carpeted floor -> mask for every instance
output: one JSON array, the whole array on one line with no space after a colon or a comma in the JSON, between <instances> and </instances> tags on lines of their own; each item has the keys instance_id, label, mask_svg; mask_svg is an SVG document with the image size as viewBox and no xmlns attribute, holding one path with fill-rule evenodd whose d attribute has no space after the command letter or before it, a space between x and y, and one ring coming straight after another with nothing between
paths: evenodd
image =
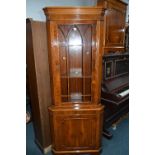
<instances>
[{"instance_id":1,"label":"carpeted floor","mask_svg":"<svg viewBox=\"0 0 155 155\"><path fill-rule=\"evenodd\" d=\"M103 150L101 154L102 155L129 155L129 120L128 118L124 118L117 126L117 127L114 131L114 128L110 128L109 131L111 131L113 134L113 138L110 140L107 139L103 137L102 142ZM26 125L26 155L43 155L41 151L40 151L38 147L35 143L34 140L34 135L33 124L32 122ZM53 154L49 152L49 153L45 155L51 155Z\"/></svg>"}]
</instances>

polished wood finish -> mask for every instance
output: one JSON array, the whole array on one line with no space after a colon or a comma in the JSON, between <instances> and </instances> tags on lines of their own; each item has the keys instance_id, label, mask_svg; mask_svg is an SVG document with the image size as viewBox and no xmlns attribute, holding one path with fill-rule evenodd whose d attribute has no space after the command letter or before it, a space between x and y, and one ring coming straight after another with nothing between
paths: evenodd
<instances>
[{"instance_id":1,"label":"polished wood finish","mask_svg":"<svg viewBox=\"0 0 155 155\"><path fill-rule=\"evenodd\" d=\"M126 10L127 4L119 0L99 0L98 2L98 6L102 6L105 10L104 23L105 34L104 32L104 40L103 44L104 48L104 54L106 54L113 51L124 51L125 32L125 28Z\"/></svg>"},{"instance_id":2,"label":"polished wood finish","mask_svg":"<svg viewBox=\"0 0 155 155\"><path fill-rule=\"evenodd\" d=\"M50 110L52 130L52 150L54 154L60 153L62 154L67 153L71 153L76 154L77 151L79 154L86 153L94 153L94 152L98 153L101 149L101 143L102 121L103 113L102 106L94 106L93 108L85 107L81 107L78 111L75 107L61 108L52 107L48 110Z\"/></svg>"},{"instance_id":3,"label":"polished wood finish","mask_svg":"<svg viewBox=\"0 0 155 155\"><path fill-rule=\"evenodd\" d=\"M51 144L49 120L48 109L52 102L50 84L49 70L48 63L48 57L47 42L46 27L46 23L44 22L34 21L31 19L27 19L26 22L26 54L27 72L29 87L32 112L33 123L35 134L35 140L36 142L44 153L45 153L49 150L48 149Z\"/></svg>"},{"instance_id":4,"label":"polished wood finish","mask_svg":"<svg viewBox=\"0 0 155 155\"><path fill-rule=\"evenodd\" d=\"M85 21L93 20L97 21L95 20L99 20L101 19L102 7L47 7L49 8L44 8L44 11L46 15L47 20L58 21L69 21L73 24L74 20L76 23L78 20L82 21L86 22Z\"/></svg>"},{"instance_id":5,"label":"polished wood finish","mask_svg":"<svg viewBox=\"0 0 155 155\"><path fill-rule=\"evenodd\" d=\"M99 155L101 148L101 138L103 118L103 107L100 103L101 77L102 65L102 47L101 43L103 42L103 11L102 7L48 7L43 9L47 18L48 44L49 57L52 93L54 105L49 108L51 126L52 152L57 155L62 154L86 154L86 153Z\"/></svg>"}]
</instances>

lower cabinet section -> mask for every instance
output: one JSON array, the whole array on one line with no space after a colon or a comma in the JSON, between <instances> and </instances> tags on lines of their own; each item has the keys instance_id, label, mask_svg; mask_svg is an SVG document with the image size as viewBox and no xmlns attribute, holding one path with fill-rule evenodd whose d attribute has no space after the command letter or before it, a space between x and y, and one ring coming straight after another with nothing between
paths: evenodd
<instances>
[{"instance_id":1,"label":"lower cabinet section","mask_svg":"<svg viewBox=\"0 0 155 155\"><path fill-rule=\"evenodd\" d=\"M81 108L77 110L73 109L74 108L61 109L54 107L49 108L50 116L50 121L52 133L52 150L54 154L67 154L65 153L80 154L85 153L94 154L99 153L101 150L102 127L103 117L103 106L99 105L100 106L95 106L95 108Z\"/></svg>"}]
</instances>

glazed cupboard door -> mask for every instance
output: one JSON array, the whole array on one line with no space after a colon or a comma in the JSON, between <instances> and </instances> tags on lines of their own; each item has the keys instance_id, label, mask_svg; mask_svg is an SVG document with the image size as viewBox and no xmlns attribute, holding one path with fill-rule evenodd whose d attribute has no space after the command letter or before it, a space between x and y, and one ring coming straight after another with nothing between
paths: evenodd
<instances>
[{"instance_id":1,"label":"glazed cupboard door","mask_svg":"<svg viewBox=\"0 0 155 155\"><path fill-rule=\"evenodd\" d=\"M54 50L54 52L51 52L52 61L53 67L52 65L54 71L52 76L53 76L54 85L56 84L55 90L56 96L55 94L56 102L59 103L80 103L85 102L90 103L92 100L92 79L93 75L92 74L94 71L94 67L92 67L96 64L91 62L95 62L95 54L96 48L94 42L95 42L96 34L96 24L92 23L86 24L57 24L52 22L51 25L51 30L53 29L54 30L50 33L53 33L53 37L55 34L55 40L51 42L52 46L51 51Z\"/></svg>"},{"instance_id":2,"label":"glazed cupboard door","mask_svg":"<svg viewBox=\"0 0 155 155\"><path fill-rule=\"evenodd\" d=\"M64 102L90 102L91 100L91 91L92 71L92 59L93 55L92 51L93 49L92 44L92 40L93 40L92 36L95 31L95 25L91 24L75 24L73 25L58 25L58 31L59 53L60 69L61 91L61 101Z\"/></svg>"}]
</instances>

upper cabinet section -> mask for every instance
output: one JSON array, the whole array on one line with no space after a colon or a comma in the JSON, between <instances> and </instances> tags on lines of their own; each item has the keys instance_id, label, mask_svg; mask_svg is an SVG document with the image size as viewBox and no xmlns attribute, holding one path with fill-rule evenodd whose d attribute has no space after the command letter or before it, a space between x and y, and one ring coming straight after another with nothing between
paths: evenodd
<instances>
[{"instance_id":1,"label":"upper cabinet section","mask_svg":"<svg viewBox=\"0 0 155 155\"><path fill-rule=\"evenodd\" d=\"M102 6L100 7L53 7L43 8L47 18L48 46L51 78L51 88L52 88L54 104L60 106L60 105L81 104L99 104L100 102L101 70L102 60L102 54L103 30L103 18L104 10Z\"/></svg>"},{"instance_id":2,"label":"upper cabinet section","mask_svg":"<svg viewBox=\"0 0 155 155\"><path fill-rule=\"evenodd\" d=\"M98 5L103 6L103 7L105 10L104 22L105 34L104 33L105 37L104 37L105 39L103 45L106 48L124 48L125 34L125 26L126 14L126 10L127 4L121 1L117 0L100 0L98 4Z\"/></svg>"}]
</instances>

